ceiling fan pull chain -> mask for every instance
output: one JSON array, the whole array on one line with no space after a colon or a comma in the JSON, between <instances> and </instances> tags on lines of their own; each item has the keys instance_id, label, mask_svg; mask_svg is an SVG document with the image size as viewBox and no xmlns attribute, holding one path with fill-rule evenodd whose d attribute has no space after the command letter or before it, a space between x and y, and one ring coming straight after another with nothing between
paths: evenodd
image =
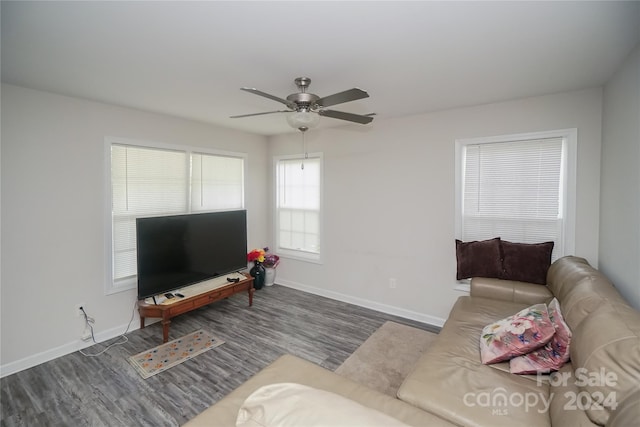
<instances>
[{"instance_id":1,"label":"ceiling fan pull chain","mask_svg":"<svg viewBox=\"0 0 640 427\"><path fill-rule=\"evenodd\" d=\"M304 170L304 160L308 158L307 156L306 143L305 135L305 131L302 131L303 152L304 156L304 157L301 163L301 169Z\"/></svg>"},{"instance_id":2,"label":"ceiling fan pull chain","mask_svg":"<svg viewBox=\"0 0 640 427\"><path fill-rule=\"evenodd\" d=\"M308 127L304 126L302 126L297 129L302 133L303 153L303 159L301 163L301 169L304 170L304 160L309 158L308 157L305 134L308 129Z\"/></svg>"}]
</instances>

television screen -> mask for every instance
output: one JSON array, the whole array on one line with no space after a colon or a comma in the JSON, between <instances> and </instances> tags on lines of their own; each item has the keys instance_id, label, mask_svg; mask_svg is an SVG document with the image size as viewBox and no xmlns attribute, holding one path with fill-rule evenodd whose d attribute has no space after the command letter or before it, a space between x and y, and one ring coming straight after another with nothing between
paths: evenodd
<instances>
[{"instance_id":1,"label":"television screen","mask_svg":"<svg viewBox=\"0 0 640 427\"><path fill-rule=\"evenodd\" d=\"M246 210L141 218L136 219L138 299L142 299L174 290L179 288L246 268L247 264L247 239Z\"/></svg>"}]
</instances>

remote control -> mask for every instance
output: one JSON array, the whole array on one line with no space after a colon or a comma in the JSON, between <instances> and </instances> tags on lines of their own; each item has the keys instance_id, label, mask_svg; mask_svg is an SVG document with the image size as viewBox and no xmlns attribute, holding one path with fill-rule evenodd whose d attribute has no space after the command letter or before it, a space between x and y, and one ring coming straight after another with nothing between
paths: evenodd
<instances>
[{"instance_id":1,"label":"remote control","mask_svg":"<svg viewBox=\"0 0 640 427\"><path fill-rule=\"evenodd\" d=\"M226 280L229 282L236 283L240 281L240 279L238 278L230 278L228 276Z\"/></svg>"}]
</instances>

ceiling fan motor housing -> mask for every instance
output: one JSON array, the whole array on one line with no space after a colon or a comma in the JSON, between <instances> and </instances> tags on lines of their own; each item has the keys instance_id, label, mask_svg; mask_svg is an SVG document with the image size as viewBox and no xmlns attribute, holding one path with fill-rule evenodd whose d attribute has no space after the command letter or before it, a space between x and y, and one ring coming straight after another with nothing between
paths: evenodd
<instances>
[{"instance_id":1,"label":"ceiling fan motor housing","mask_svg":"<svg viewBox=\"0 0 640 427\"><path fill-rule=\"evenodd\" d=\"M307 87L311 85L311 79L307 77L299 77L294 80L294 81L296 85L301 92L305 92Z\"/></svg>"},{"instance_id":2,"label":"ceiling fan motor housing","mask_svg":"<svg viewBox=\"0 0 640 427\"><path fill-rule=\"evenodd\" d=\"M298 93L292 94L287 97L287 100L295 103L297 107L297 111L307 111L316 107L316 102L320 99L317 95L310 93L306 93Z\"/></svg>"}]
</instances>

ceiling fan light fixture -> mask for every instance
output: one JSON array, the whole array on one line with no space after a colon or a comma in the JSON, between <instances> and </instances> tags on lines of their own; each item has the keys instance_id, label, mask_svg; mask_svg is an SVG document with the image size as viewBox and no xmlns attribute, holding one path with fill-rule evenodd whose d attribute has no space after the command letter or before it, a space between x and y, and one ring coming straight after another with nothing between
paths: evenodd
<instances>
[{"instance_id":1,"label":"ceiling fan light fixture","mask_svg":"<svg viewBox=\"0 0 640 427\"><path fill-rule=\"evenodd\" d=\"M319 114L308 111L296 111L288 114L286 118L288 123L292 128L297 129L304 127L308 129L312 128L317 126L320 120Z\"/></svg>"}]
</instances>

